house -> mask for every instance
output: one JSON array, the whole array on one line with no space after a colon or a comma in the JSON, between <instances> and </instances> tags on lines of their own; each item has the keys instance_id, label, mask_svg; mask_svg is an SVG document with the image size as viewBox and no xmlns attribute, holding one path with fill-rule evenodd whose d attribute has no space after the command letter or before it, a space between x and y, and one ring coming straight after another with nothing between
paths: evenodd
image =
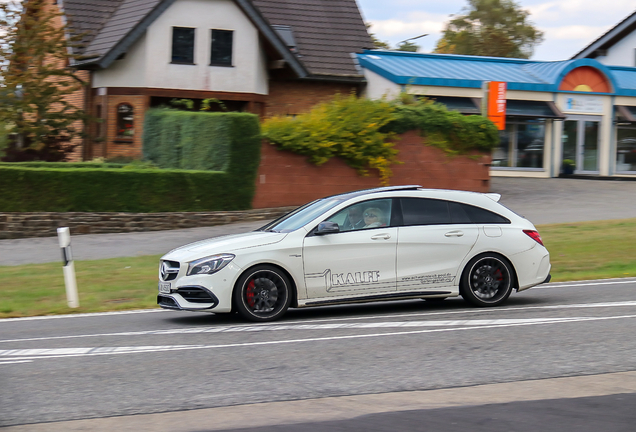
<instances>
[{"instance_id":1,"label":"house","mask_svg":"<svg viewBox=\"0 0 636 432\"><path fill-rule=\"evenodd\" d=\"M635 67L636 65L636 12L634 12L574 55L571 59L578 59L589 58L594 59L605 65Z\"/></svg>"},{"instance_id":2,"label":"house","mask_svg":"<svg viewBox=\"0 0 636 432\"><path fill-rule=\"evenodd\" d=\"M493 152L490 176L537 177L556 177L562 174L564 161L573 161L574 174L593 177L636 177L636 67L606 65L592 58L583 58L551 62L530 60L442 54L427 54L390 51L368 50L356 56L368 82L364 93L372 99L405 91L417 96L425 96L467 115L480 114L485 82L503 82L507 87L505 97L505 122L500 133L500 144Z\"/></svg>"},{"instance_id":3,"label":"house","mask_svg":"<svg viewBox=\"0 0 636 432\"><path fill-rule=\"evenodd\" d=\"M360 93L366 79L357 68L352 54L373 47L355 0L57 0L68 21L71 32L83 38L74 66L81 70L89 84L79 97L87 112L103 120L92 127L74 159L90 160L95 157L141 156L144 114L149 108L168 104L174 99L191 99L197 108L205 98L220 102L211 105L232 110L252 112L261 116L298 114L307 111L311 106L336 94Z\"/></svg>"}]
</instances>

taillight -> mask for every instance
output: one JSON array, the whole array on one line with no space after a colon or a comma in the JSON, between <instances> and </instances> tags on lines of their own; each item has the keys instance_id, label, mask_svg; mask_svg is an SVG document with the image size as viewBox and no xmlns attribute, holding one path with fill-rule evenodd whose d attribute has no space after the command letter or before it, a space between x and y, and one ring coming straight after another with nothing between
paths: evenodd
<instances>
[{"instance_id":1,"label":"taillight","mask_svg":"<svg viewBox=\"0 0 636 432\"><path fill-rule=\"evenodd\" d=\"M539 233L535 230L524 230L522 231L538 243L544 246L543 242Z\"/></svg>"}]
</instances>

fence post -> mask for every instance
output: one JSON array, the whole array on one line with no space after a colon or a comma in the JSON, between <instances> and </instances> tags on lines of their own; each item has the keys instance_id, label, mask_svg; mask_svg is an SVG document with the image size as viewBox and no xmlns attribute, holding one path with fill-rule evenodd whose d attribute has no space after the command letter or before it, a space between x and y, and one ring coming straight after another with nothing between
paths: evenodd
<instances>
[{"instance_id":1,"label":"fence post","mask_svg":"<svg viewBox=\"0 0 636 432\"><path fill-rule=\"evenodd\" d=\"M73 257L72 258L70 231L68 227L62 227L57 229L59 243L61 250L62 258L64 265L63 270L65 282L67 299L67 303L70 308L75 308L79 307L79 301L74 264Z\"/></svg>"}]
</instances>

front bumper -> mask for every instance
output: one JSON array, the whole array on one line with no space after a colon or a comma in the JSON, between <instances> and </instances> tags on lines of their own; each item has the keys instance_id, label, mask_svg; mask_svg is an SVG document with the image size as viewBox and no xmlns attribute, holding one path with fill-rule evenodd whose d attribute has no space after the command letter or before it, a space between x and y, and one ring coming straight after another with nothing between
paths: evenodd
<instances>
[{"instance_id":1,"label":"front bumper","mask_svg":"<svg viewBox=\"0 0 636 432\"><path fill-rule=\"evenodd\" d=\"M160 293L157 298L158 305L167 309L195 311L203 311L214 308L219 305L219 300L211 291L204 287L200 286L184 286L178 288L169 294L165 293Z\"/></svg>"}]
</instances>

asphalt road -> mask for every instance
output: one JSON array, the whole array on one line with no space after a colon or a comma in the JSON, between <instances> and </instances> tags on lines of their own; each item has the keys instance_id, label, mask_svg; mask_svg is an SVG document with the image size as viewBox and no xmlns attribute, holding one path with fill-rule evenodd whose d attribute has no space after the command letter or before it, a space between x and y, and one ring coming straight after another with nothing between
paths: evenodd
<instances>
[{"instance_id":1,"label":"asphalt road","mask_svg":"<svg viewBox=\"0 0 636 432\"><path fill-rule=\"evenodd\" d=\"M188 431L226 430L281 431L353 430L422 430L428 424L435 430L548 430L606 431L633 430L636 387L636 279L595 282L550 284L513 295L505 307L486 309L471 308L458 298L438 304L416 301L293 310L281 322L255 325L242 322L236 317L168 311L156 311L0 320L0 424L10 431Z\"/></svg>"}]
</instances>

